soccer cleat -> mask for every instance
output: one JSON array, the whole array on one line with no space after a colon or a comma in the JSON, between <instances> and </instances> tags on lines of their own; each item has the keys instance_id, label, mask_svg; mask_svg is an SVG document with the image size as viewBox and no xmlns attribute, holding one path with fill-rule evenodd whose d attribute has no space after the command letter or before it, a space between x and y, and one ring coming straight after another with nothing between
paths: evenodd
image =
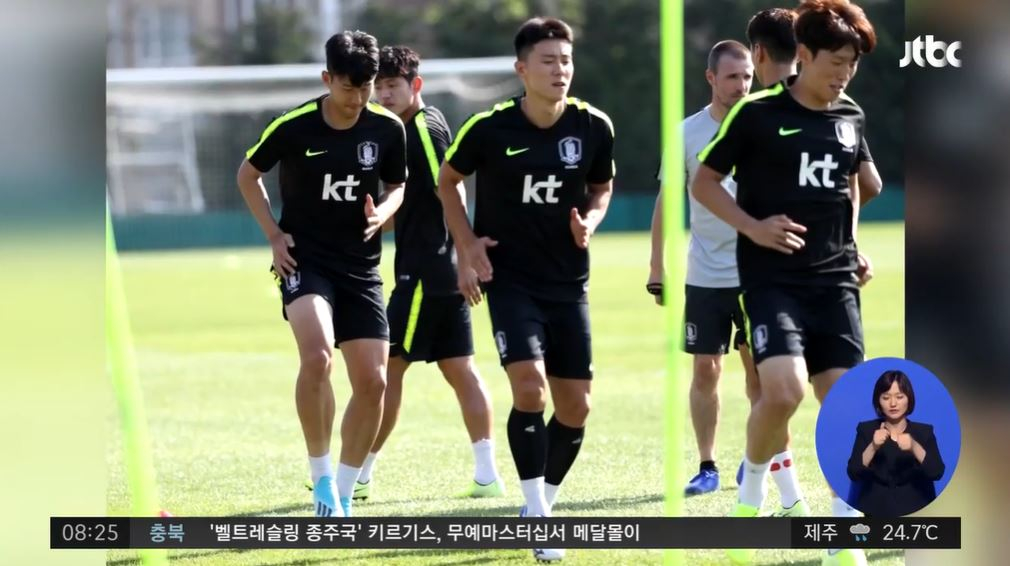
<instances>
[{"instance_id":1,"label":"soccer cleat","mask_svg":"<svg viewBox=\"0 0 1010 566\"><path fill-rule=\"evenodd\" d=\"M744 470L744 464L742 460L736 474L736 482L739 487L742 483Z\"/></svg>"},{"instance_id":2,"label":"soccer cleat","mask_svg":"<svg viewBox=\"0 0 1010 566\"><path fill-rule=\"evenodd\" d=\"M718 490L719 486L719 475L717 470L702 470L690 480L685 489L685 496L694 496L712 492Z\"/></svg>"},{"instance_id":3,"label":"soccer cleat","mask_svg":"<svg viewBox=\"0 0 1010 566\"><path fill-rule=\"evenodd\" d=\"M313 490L313 495L314 513L316 517L341 517L345 516L343 509L336 504L336 499L334 495L336 490L333 478L326 476L322 476L315 484Z\"/></svg>"},{"instance_id":4,"label":"soccer cleat","mask_svg":"<svg viewBox=\"0 0 1010 566\"><path fill-rule=\"evenodd\" d=\"M539 562L552 562L561 561L565 555L565 549L533 549L533 557Z\"/></svg>"},{"instance_id":5,"label":"soccer cleat","mask_svg":"<svg viewBox=\"0 0 1010 566\"><path fill-rule=\"evenodd\" d=\"M355 484L352 498L355 500L367 500L370 496L371 479L367 482L356 482Z\"/></svg>"},{"instance_id":6,"label":"soccer cleat","mask_svg":"<svg viewBox=\"0 0 1010 566\"><path fill-rule=\"evenodd\" d=\"M521 518L526 517L528 513L528 509L527 505L524 504L520 509L519 513L519 517Z\"/></svg>"},{"instance_id":7,"label":"soccer cleat","mask_svg":"<svg viewBox=\"0 0 1010 566\"><path fill-rule=\"evenodd\" d=\"M782 507L771 514L772 517L809 517L811 514L810 508L803 499L800 499L789 508Z\"/></svg>"},{"instance_id":8,"label":"soccer cleat","mask_svg":"<svg viewBox=\"0 0 1010 566\"><path fill-rule=\"evenodd\" d=\"M754 555L754 549L726 549L726 554L733 564L742 565L750 563ZM732 517L741 517L746 518L757 517L759 514L759 508L744 504L738 502L729 516Z\"/></svg>"},{"instance_id":9,"label":"soccer cleat","mask_svg":"<svg viewBox=\"0 0 1010 566\"><path fill-rule=\"evenodd\" d=\"M352 517L352 498L348 497L342 497L338 499L343 513L342 517Z\"/></svg>"},{"instance_id":10,"label":"soccer cleat","mask_svg":"<svg viewBox=\"0 0 1010 566\"><path fill-rule=\"evenodd\" d=\"M461 494L461 497L478 498L483 498L500 497L505 495L504 481L500 478L496 478L493 482L486 484L480 484L474 479L469 487Z\"/></svg>"},{"instance_id":11,"label":"soccer cleat","mask_svg":"<svg viewBox=\"0 0 1010 566\"><path fill-rule=\"evenodd\" d=\"M860 549L844 549L840 550L826 550L822 556L822 566L867 566L867 561L864 551Z\"/></svg>"}]
</instances>

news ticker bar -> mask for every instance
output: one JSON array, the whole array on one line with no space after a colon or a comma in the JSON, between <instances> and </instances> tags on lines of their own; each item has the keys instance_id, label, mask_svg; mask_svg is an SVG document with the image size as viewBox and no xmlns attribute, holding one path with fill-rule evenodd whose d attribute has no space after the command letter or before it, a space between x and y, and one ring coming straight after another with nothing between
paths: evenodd
<instances>
[{"instance_id":1,"label":"news ticker bar","mask_svg":"<svg viewBox=\"0 0 1010 566\"><path fill-rule=\"evenodd\" d=\"M287 549L338 548L375 549L503 549L544 548L654 549L669 548L835 548L956 549L961 547L961 519L956 517L891 519L814 517L810 518L744 518L710 517L683 518L633 517L589 518L393 517L326 519L307 517L196 517L148 518L114 517L51 517L51 539L52 549L258 549L280 548Z\"/></svg>"}]
</instances>

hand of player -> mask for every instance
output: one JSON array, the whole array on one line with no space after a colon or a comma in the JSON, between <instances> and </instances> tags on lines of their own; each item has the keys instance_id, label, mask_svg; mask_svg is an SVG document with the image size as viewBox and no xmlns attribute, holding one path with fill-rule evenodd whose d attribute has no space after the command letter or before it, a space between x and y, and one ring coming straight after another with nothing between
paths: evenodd
<instances>
[{"instance_id":1,"label":"hand of player","mask_svg":"<svg viewBox=\"0 0 1010 566\"><path fill-rule=\"evenodd\" d=\"M366 226L364 232L364 242L370 239L382 228L383 220L379 214L372 198L370 194L365 194L364 213L366 221Z\"/></svg>"},{"instance_id":2,"label":"hand of player","mask_svg":"<svg viewBox=\"0 0 1010 566\"><path fill-rule=\"evenodd\" d=\"M283 232L279 232L269 240L272 250L274 270L283 278L287 278L296 271L297 263L291 254L288 248L294 247L295 243L291 235Z\"/></svg>"},{"instance_id":3,"label":"hand of player","mask_svg":"<svg viewBox=\"0 0 1010 566\"><path fill-rule=\"evenodd\" d=\"M757 244L790 255L795 251L801 249L805 246L805 241L797 235L807 232L806 226L795 223L785 215L774 215L757 222L745 232L746 236Z\"/></svg>"},{"instance_id":4,"label":"hand of player","mask_svg":"<svg viewBox=\"0 0 1010 566\"><path fill-rule=\"evenodd\" d=\"M661 306L664 304L663 297L663 274L659 273L651 272L647 282L646 288L649 293L653 295L656 304Z\"/></svg>"},{"instance_id":5,"label":"hand of player","mask_svg":"<svg viewBox=\"0 0 1010 566\"><path fill-rule=\"evenodd\" d=\"M891 436L890 432L886 429L886 425L882 422L880 428L875 431L873 437L872 441L873 445L878 450Z\"/></svg>"},{"instance_id":6,"label":"hand of player","mask_svg":"<svg viewBox=\"0 0 1010 566\"><path fill-rule=\"evenodd\" d=\"M868 257L861 253L857 253L857 269L856 273L858 286L862 287L872 279L874 274L872 263Z\"/></svg>"},{"instance_id":7,"label":"hand of player","mask_svg":"<svg viewBox=\"0 0 1010 566\"><path fill-rule=\"evenodd\" d=\"M482 299L482 295L479 280L476 271L467 265L460 263L458 270L458 285L461 292L469 305L473 307L479 305Z\"/></svg>"},{"instance_id":8,"label":"hand of player","mask_svg":"<svg viewBox=\"0 0 1010 566\"><path fill-rule=\"evenodd\" d=\"M493 273L493 269L490 261L487 255L487 248L497 246L498 242L487 237L481 237L475 239L472 244L465 249L461 249L462 253L461 263L465 264L475 271L480 282L487 282L491 281Z\"/></svg>"},{"instance_id":9,"label":"hand of player","mask_svg":"<svg viewBox=\"0 0 1010 566\"><path fill-rule=\"evenodd\" d=\"M906 433L901 433L896 436L895 441L898 445L901 450L906 451L911 451L912 449L913 440L910 434Z\"/></svg>"},{"instance_id":10,"label":"hand of player","mask_svg":"<svg viewBox=\"0 0 1010 566\"><path fill-rule=\"evenodd\" d=\"M588 224L582 217L576 207L570 210L570 226L575 242L576 246L582 249L587 249L592 232Z\"/></svg>"}]
</instances>

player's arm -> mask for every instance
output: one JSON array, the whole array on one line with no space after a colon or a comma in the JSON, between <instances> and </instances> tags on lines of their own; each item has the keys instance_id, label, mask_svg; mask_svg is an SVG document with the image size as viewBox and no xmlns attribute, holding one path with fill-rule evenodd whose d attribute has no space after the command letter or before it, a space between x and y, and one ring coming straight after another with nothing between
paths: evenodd
<instances>
[{"instance_id":1,"label":"player's arm","mask_svg":"<svg viewBox=\"0 0 1010 566\"><path fill-rule=\"evenodd\" d=\"M662 188L656 198L651 223L651 240L650 273L647 283L647 290L654 295L657 304L663 305L662 290L662 284L665 271L663 234L662 229Z\"/></svg>"},{"instance_id":2,"label":"player's arm","mask_svg":"<svg viewBox=\"0 0 1010 566\"><path fill-rule=\"evenodd\" d=\"M403 202L404 182L394 183L387 183L383 182L384 191L380 194L378 204L374 203L370 195L366 194L364 210L366 218L366 227L364 237L366 241L381 229L385 230L385 225L392 224L395 213Z\"/></svg>"},{"instance_id":3,"label":"player's arm","mask_svg":"<svg viewBox=\"0 0 1010 566\"><path fill-rule=\"evenodd\" d=\"M295 271L297 265L288 248L296 246L292 236L283 232L273 216L268 195L262 180L262 173L247 159L243 160L237 173L237 183L244 200L271 246L273 257L273 266L280 276L287 277Z\"/></svg>"},{"instance_id":4,"label":"player's arm","mask_svg":"<svg viewBox=\"0 0 1010 566\"><path fill-rule=\"evenodd\" d=\"M859 163L858 168L858 176L861 206L865 206L868 202L880 194L882 190L882 180L876 167L865 136L863 136L860 141L857 157Z\"/></svg>"},{"instance_id":5,"label":"player's arm","mask_svg":"<svg viewBox=\"0 0 1010 566\"><path fill-rule=\"evenodd\" d=\"M570 223L576 245L583 249L587 249L590 239L604 218L613 193L613 180L600 183L587 183L587 188L589 195L589 200L586 207L585 215L581 215L577 209L573 208L570 212Z\"/></svg>"},{"instance_id":6,"label":"player's arm","mask_svg":"<svg viewBox=\"0 0 1010 566\"><path fill-rule=\"evenodd\" d=\"M490 281L492 274L491 265L486 253L486 248L495 246L497 242L486 237L478 238L473 231L467 215L464 180L465 176L446 161L440 167L438 177L438 195L442 204L444 217L457 251L458 263L458 277L457 282L461 292L471 306L477 306L481 301L482 295L479 281Z\"/></svg>"},{"instance_id":7,"label":"player's arm","mask_svg":"<svg viewBox=\"0 0 1010 566\"><path fill-rule=\"evenodd\" d=\"M691 186L691 191L696 200L716 216L759 245L787 254L791 254L805 245L804 241L798 234L806 232L806 227L794 222L785 215L774 215L761 220L755 219L740 208L736 200L720 185L725 175L702 162Z\"/></svg>"},{"instance_id":8,"label":"player's arm","mask_svg":"<svg viewBox=\"0 0 1010 566\"><path fill-rule=\"evenodd\" d=\"M853 218L852 219L852 234L853 242L857 242L858 227L862 190L860 183L862 164L858 172L849 176L850 189L849 193L852 201ZM872 263L868 257L863 253L858 251L858 244L857 246L857 269L856 273L858 286L862 286L869 282L874 276Z\"/></svg>"}]
</instances>

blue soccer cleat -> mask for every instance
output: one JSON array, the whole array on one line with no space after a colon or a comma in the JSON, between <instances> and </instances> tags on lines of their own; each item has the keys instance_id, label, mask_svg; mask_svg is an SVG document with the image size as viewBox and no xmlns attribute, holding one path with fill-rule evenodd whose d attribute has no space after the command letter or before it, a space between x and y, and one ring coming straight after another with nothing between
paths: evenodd
<instances>
[{"instance_id":1,"label":"blue soccer cleat","mask_svg":"<svg viewBox=\"0 0 1010 566\"><path fill-rule=\"evenodd\" d=\"M336 490L333 478L328 476L324 476L319 478L315 484L313 490L313 496L314 512L315 516L324 518L345 516L343 509L336 504L336 499L334 494Z\"/></svg>"},{"instance_id":2,"label":"blue soccer cleat","mask_svg":"<svg viewBox=\"0 0 1010 566\"><path fill-rule=\"evenodd\" d=\"M719 486L719 475L717 470L702 470L690 480L685 489L685 496L694 496L712 492L718 490Z\"/></svg>"}]
</instances>

